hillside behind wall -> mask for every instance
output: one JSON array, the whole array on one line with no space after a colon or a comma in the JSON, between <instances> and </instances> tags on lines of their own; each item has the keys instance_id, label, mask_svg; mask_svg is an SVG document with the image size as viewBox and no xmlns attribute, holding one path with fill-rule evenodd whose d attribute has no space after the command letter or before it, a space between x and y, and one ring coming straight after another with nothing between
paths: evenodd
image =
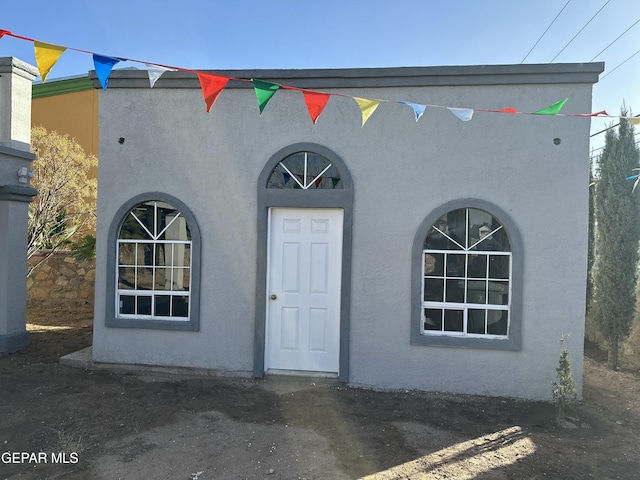
<instances>
[{"instance_id":1,"label":"hillside behind wall","mask_svg":"<svg viewBox=\"0 0 640 480\"><path fill-rule=\"evenodd\" d=\"M80 304L89 303L93 304L94 295L95 266L93 261L79 261L74 258L69 251L59 251L54 253L33 272L27 280L27 297L29 302L55 301L76 303ZM28 261L30 266L42 260L42 256L34 256Z\"/></svg>"}]
</instances>

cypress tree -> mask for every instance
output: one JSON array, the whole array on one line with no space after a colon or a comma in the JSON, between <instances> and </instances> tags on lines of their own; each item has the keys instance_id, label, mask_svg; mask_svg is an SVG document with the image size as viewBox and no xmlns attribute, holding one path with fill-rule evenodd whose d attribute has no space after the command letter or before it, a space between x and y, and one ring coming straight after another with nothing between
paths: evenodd
<instances>
[{"instance_id":1,"label":"cypress tree","mask_svg":"<svg viewBox=\"0 0 640 480\"><path fill-rule=\"evenodd\" d=\"M590 172L589 195L589 217L588 240L587 274L586 304L588 309L588 314L591 310L594 290L593 281L593 269L596 257L595 250L595 225L595 195L596 173L595 171L597 158L593 154L590 158Z\"/></svg>"},{"instance_id":2,"label":"cypress tree","mask_svg":"<svg viewBox=\"0 0 640 480\"><path fill-rule=\"evenodd\" d=\"M621 118L617 134L614 128L609 129L606 133L604 150L598 159L599 179L596 187L595 204L597 260L593 278L595 291L593 308L594 318L599 329L608 344L608 367L613 370L617 369L620 344L629 336L635 312L638 247L640 239L640 219L637 196L639 192L632 193L633 183L626 179L638 165L639 154L635 142L633 124ZM624 109L621 115L626 116Z\"/></svg>"}]
</instances>

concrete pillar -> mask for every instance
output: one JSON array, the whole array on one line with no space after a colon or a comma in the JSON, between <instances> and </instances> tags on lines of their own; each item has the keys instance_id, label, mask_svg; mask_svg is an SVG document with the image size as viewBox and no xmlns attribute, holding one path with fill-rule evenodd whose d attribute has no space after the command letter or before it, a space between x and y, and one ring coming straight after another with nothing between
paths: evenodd
<instances>
[{"instance_id":1,"label":"concrete pillar","mask_svg":"<svg viewBox=\"0 0 640 480\"><path fill-rule=\"evenodd\" d=\"M35 67L12 57L0 58L0 355L9 353L26 348L30 342L26 326L26 289L28 205L37 191L29 186L29 165L36 158L30 151L31 107L31 91L32 83L38 73Z\"/></svg>"}]
</instances>

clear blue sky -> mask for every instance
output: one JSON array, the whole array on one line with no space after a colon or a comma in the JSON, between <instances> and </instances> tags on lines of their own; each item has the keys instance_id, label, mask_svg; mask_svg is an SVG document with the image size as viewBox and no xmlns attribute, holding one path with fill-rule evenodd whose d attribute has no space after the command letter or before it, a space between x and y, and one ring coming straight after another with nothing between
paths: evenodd
<instances>
[{"instance_id":1,"label":"clear blue sky","mask_svg":"<svg viewBox=\"0 0 640 480\"><path fill-rule=\"evenodd\" d=\"M502 64L605 61L605 76L594 88L593 111L605 110L616 116L623 102L636 114L640 113L640 53L622 64L640 49L640 21L602 54L597 55L640 18L640 0L571 0L543 37L544 32L565 5L568 0L540 0L536 2L511 0L350 0L298 1L140 0L33 0L4 2L0 17L0 28L41 41L107 55L187 68L208 70L246 68L323 68ZM84 74L93 68L91 55L67 51L53 68L48 79ZM33 43L5 36L0 41L0 56L14 56L35 65ZM612 119L594 119L591 131L597 131L612 123ZM115 68L131 66L144 69L144 64L119 64ZM505 105L487 105L486 108L501 108ZM527 57L530 50L539 39L539 43Z\"/></svg>"}]
</instances>

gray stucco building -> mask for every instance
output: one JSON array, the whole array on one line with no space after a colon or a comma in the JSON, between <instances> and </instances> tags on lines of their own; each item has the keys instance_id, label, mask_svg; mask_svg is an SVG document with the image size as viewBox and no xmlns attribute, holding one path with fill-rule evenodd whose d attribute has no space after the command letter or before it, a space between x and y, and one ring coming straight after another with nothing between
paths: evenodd
<instances>
[{"instance_id":1,"label":"gray stucco building","mask_svg":"<svg viewBox=\"0 0 640 480\"><path fill-rule=\"evenodd\" d=\"M207 114L198 78L190 72L166 72L151 89L145 71L112 71L107 90L100 91L100 145L95 316L93 354L95 362L194 367L232 375L296 374L333 376L352 385L389 389L419 389L549 400L563 334L568 334L576 381L581 391L588 218L589 118L481 112L477 110L515 107L521 112L533 112L566 97L565 114L591 112L591 92L603 64L568 64L327 70L273 70L216 72L237 79L256 79L333 94L314 126L300 91L281 88L260 115L251 82L231 80ZM361 110L352 97L384 100L363 127ZM473 120L465 122L438 105L476 109ZM413 110L398 101L431 105L417 123Z\"/></svg>"}]
</instances>

